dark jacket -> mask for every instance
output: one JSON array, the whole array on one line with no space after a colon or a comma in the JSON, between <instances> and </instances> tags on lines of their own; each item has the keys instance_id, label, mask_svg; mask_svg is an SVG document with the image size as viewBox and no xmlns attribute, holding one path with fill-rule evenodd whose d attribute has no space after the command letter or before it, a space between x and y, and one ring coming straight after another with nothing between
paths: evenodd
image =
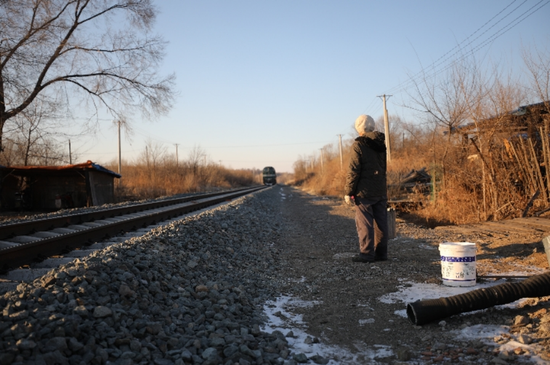
<instances>
[{"instance_id":1,"label":"dark jacket","mask_svg":"<svg viewBox=\"0 0 550 365\"><path fill-rule=\"evenodd\" d=\"M377 198L387 196L386 179L386 157L385 134L375 131L356 138L352 146L351 158L348 172L346 178L345 195L356 196L363 198Z\"/></svg>"}]
</instances>

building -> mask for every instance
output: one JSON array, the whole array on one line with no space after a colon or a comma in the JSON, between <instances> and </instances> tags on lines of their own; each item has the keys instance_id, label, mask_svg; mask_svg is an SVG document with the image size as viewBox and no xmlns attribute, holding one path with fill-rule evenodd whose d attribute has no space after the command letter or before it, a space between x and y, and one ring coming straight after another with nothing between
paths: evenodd
<instances>
[{"instance_id":1,"label":"building","mask_svg":"<svg viewBox=\"0 0 550 365\"><path fill-rule=\"evenodd\" d=\"M520 137L536 139L540 138L539 133L539 129L548 125L550 122L549 112L550 108L550 100L530 105L521 106L515 110L483 120L466 124L452 129L452 133L462 135L465 141L477 135L486 134L502 138Z\"/></svg>"},{"instance_id":2,"label":"building","mask_svg":"<svg viewBox=\"0 0 550 365\"><path fill-rule=\"evenodd\" d=\"M0 210L5 211L17 210L36 211L52 211L64 208L70 208L96 206L115 202L114 185L114 179L122 176L88 160L86 163L62 166L0 166Z\"/></svg>"}]
</instances>

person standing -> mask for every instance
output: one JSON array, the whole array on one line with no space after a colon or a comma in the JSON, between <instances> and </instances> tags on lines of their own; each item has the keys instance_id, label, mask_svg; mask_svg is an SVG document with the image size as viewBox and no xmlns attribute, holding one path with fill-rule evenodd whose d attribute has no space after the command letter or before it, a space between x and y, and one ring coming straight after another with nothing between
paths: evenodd
<instances>
[{"instance_id":1,"label":"person standing","mask_svg":"<svg viewBox=\"0 0 550 365\"><path fill-rule=\"evenodd\" d=\"M355 219L359 242L360 253L351 259L355 262L369 263L376 261L384 261L388 259L387 247L388 243L387 194L386 177L387 167L385 137L383 133L375 131L375 124L373 118L367 115L360 115L355 122L355 128L359 135L355 140L351 148L351 159L346 177L345 194L344 199L347 204L355 203Z\"/></svg>"}]
</instances>

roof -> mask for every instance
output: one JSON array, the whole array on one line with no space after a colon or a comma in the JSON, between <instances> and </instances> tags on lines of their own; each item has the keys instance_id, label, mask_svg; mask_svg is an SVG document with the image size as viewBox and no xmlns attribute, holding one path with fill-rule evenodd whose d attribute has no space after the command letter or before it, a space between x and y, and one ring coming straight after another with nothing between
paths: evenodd
<instances>
[{"instance_id":1,"label":"roof","mask_svg":"<svg viewBox=\"0 0 550 365\"><path fill-rule=\"evenodd\" d=\"M44 173L51 171L72 172L82 170L94 170L111 175L118 178L121 178L121 175L110 170L89 160L85 163L78 164L59 166L4 166L0 165L0 169L11 170L9 171L16 172L21 175L30 175Z\"/></svg>"},{"instance_id":2,"label":"roof","mask_svg":"<svg viewBox=\"0 0 550 365\"><path fill-rule=\"evenodd\" d=\"M549 112L546 109L550 102L550 99L549 101L545 101L538 103L522 106L519 107L515 110L508 113L515 116L520 116L525 115L528 111L536 109L540 109L542 114L545 114Z\"/></svg>"},{"instance_id":3,"label":"roof","mask_svg":"<svg viewBox=\"0 0 550 365\"><path fill-rule=\"evenodd\" d=\"M478 132L478 128L483 127L484 124L488 123L497 118L509 116L514 117L518 117L515 123L510 122L517 127L522 127L522 122L525 123L525 115L536 111L542 114L546 114L549 112L547 108L550 104L550 100L528 105L521 106L514 110L504 113L500 115L490 117L477 123L473 122L457 127L453 127L451 133L461 132L465 131L474 133ZM505 125L509 127L512 125L509 123Z\"/></svg>"}]
</instances>

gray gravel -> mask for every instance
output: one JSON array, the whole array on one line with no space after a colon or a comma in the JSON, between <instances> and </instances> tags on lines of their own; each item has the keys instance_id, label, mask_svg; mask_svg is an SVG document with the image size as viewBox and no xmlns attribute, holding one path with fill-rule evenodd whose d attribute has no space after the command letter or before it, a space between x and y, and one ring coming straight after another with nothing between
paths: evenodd
<instances>
[{"instance_id":1,"label":"gray gravel","mask_svg":"<svg viewBox=\"0 0 550 365\"><path fill-rule=\"evenodd\" d=\"M225 364L282 363L291 356L283 333L266 334L259 330L263 321L262 304L276 293L277 256L273 244L278 238L281 230L275 194L264 194L263 198L245 197L211 211L177 221L143 236L108 248L53 270L43 277L20 285L0 298L0 308L3 308L0 327L0 364Z\"/></svg>"}]
</instances>

